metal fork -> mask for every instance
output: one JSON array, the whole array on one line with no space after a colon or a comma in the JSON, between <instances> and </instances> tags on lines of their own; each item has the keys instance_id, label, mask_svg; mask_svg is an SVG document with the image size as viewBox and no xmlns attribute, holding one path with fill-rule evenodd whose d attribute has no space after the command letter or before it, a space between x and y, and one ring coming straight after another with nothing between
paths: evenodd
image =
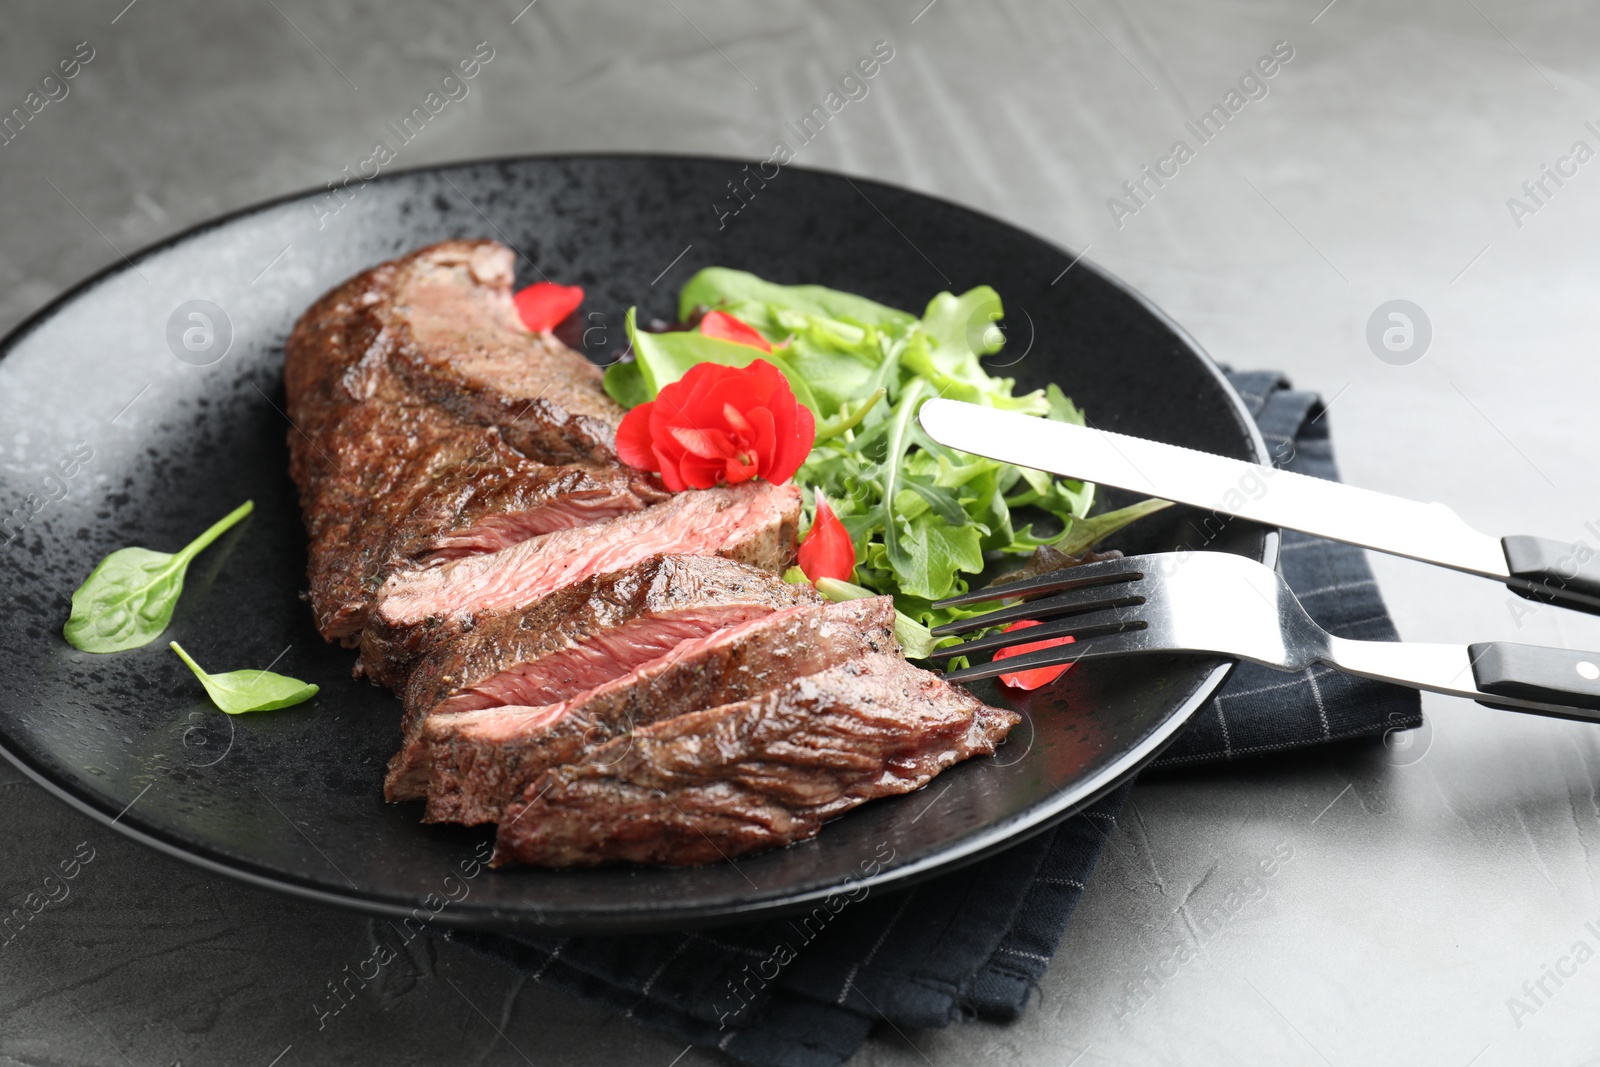
<instances>
[{"instance_id":1,"label":"metal fork","mask_svg":"<svg viewBox=\"0 0 1600 1067\"><path fill-rule=\"evenodd\" d=\"M1471 699L1493 707L1600 723L1600 654L1502 642L1457 645L1353 640L1334 636L1315 623L1277 572L1248 558L1221 552L1186 552L1127 557L1083 565L1025 581L980 589L936 603L936 607L1028 598L983 615L935 627L934 636L981 631L1026 619L1040 624L1008 633L998 631L934 653L943 660L1064 636L1075 642L950 671L946 679L959 681L1098 658L1157 653L1206 653L1239 658L1292 674L1320 664L1355 675Z\"/></svg>"}]
</instances>

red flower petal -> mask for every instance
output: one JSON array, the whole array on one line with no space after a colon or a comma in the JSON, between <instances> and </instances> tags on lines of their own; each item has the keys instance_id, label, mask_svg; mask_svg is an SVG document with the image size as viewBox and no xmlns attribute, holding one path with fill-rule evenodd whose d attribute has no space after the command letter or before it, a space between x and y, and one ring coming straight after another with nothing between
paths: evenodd
<instances>
[{"instance_id":1,"label":"red flower petal","mask_svg":"<svg viewBox=\"0 0 1600 1067\"><path fill-rule=\"evenodd\" d=\"M736 452L727 439L725 432L678 425L670 428L669 433L688 453L702 459L721 460L731 458Z\"/></svg>"},{"instance_id":2,"label":"red flower petal","mask_svg":"<svg viewBox=\"0 0 1600 1067\"><path fill-rule=\"evenodd\" d=\"M759 466L753 462L745 463L736 457L726 460L724 471L724 481L730 485L738 484L752 479L759 474Z\"/></svg>"},{"instance_id":3,"label":"red flower petal","mask_svg":"<svg viewBox=\"0 0 1600 1067\"><path fill-rule=\"evenodd\" d=\"M748 419L731 403L724 403L721 414L728 428L736 435L752 439L755 435L755 431Z\"/></svg>"},{"instance_id":4,"label":"red flower petal","mask_svg":"<svg viewBox=\"0 0 1600 1067\"><path fill-rule=\"evenodd\" d=\"M764 360L754 360L747 369L751 380L762 400L769 401L775 397L782 395L792 398L793 394L783 373L773 364Z\"/></svg>"},{"instance_id":5,"label":"red flower petal","mask_svg":"<svg viewBox=\"0 0 1600 1067\"><path fill-rule=\"evenodd\" d=\"M696 489L709 489L722 482L727 462L718 460L709 460L686 454L678 462L678 472L683 484Z\"/></svg>"},{"instance_id":6,"label":"red flower petal","mask_svg":"<svg viewBox=\"0 0 1600 1067\"><path fill-rule=\"evenodd\" d=\"M825 577L847 582L852 575L856 561L855 551L848 532L824 499L818 494L816 518L799 546L798 561L802 570L813 583Z\"/></svg>"},{"instance_id":7,"label":"red flower petal","mask_svg":"<svg viewBox=\"0 0 1600 1067\"><path fill-rule=\"evenodd\" d=\"M535 283L514 294L514 303L523 323L529 330L537 333L552 329L579 308L584 298L584 290L578 286L565 286L543 280Z\"/></svg>"},{"instance_id":8,"label":"red flower petal","mask_svg":"<svg viewBox=\"0 0 1600 1067\"><path fill-rule=\"evenodd\" d=\"M782 446L767 475L768 479L776 484L780 484L790 479L806 461L814 443L816 435L815 420L809 409L796 402L794 416L795 421L792 429L780 436L780 442L787 439L787 449Z\"/></svg>"},{"instance_id":9,"label":"red flower petal","mask_svg":"<svg viewBox=\"0 0 1600 1067\"><path fill-rule=\"evenodd\" d=\"M681 477L675 456L664 450L658 445L652 444L652 451L655 461L654 469L660 473L663 483L670 492L683 492L688 486Z\"/></svg>"},{"instance_id":10,"label":"red flower petal","mask_svg":"<svg viewBox=\"0 0 1600 1067\"><path fill-rule=\"evenodd\" d=\"M626 464L646 471L659 471L660 467L651 450L651 438L650 419L655 402L651 401L639 405L626 413L618 428L616 436L616 451L619 459Z\"/></svg>"},{"instance_id":11,"label":"red flower petal","mask_svg":"<svg viewBox=\"0 0 1600 1067\"><path fill-rule=\"evenodd\" d=\"M772 462L779 450L779 440L771 411L765 407L751 408L748 414L752 429L752 433L749 439L751 450L755 453L761 476L771 481Z\"/></svg>"},{"instance_id":12,"label":"red flower petal","mask_svg":"<svg viewBox=\"0 0 1600 1067\"><path fill-rule=\"evenodd\" d=\"M752 347L766 353L772 353L772 347L757 330L735 317L719 311L709 311L701 320L700 331L703 335Z\"/></svg>"},{"instance_id":13,"label":"red flower petal","mask_svg":"<svg viewBox=\"0 0 1600 1067\"><path fill-rule=\"evenodd\" d=\"M1000 679L1006 685L1025 690L1034 690L1052 682L1070 669L1071 663L1058 666L1035 668L998 675ZM1005 648L996 652L992 658L998 660L1032 652L1073 643L1075 639L1069 635ZM1040 625L1036 620L1023 620L1004 627L1003 633Z\"/></svg>"}]
</instances>

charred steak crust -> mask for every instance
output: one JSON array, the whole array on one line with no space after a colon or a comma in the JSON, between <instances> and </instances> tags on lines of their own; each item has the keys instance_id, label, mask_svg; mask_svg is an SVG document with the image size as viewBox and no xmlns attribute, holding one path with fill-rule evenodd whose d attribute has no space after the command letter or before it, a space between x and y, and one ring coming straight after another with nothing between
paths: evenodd
<instances>
[{"instance_id":1,"label":"charred steak crust","mask_svg":"<svg viewBox=\"0 0 1600 1067\"><path fill-rule=\"evenodd\" d=\"M521 695L547 705L573 697L658 655L687 637L699 636L763 614L818 601L811 588L786 583L772 574L721 557L657 556L621 571L596 575L544 597L525 610L493 617L419 659L402 690L406 711L402 729L406 742L392 761L385 791L390 801L422 796L422 754L415 740L425 718L443 709L462 711L506 702L481 691L513 672L539 676L535 684L522 678Z\"/></svg>"},{"instance_id":2,"label":"charred steak crust","mask_svg":"<svg viewBox=\"0 0 1600 1067\"><path fill-rule=\"evenodd\" d=\"M640 727L692 711L749 699L803 677L867 656L898 653L891 598L877 597L842 603L804 605L783 610L680 646L625 675L553 708L504 707L433 716L422 727L418 741L427 761L427 821L476 824L499 820L503 811L546 769L580 760L587 752Z\"/></svg>"},{"instance_id":3,"label":"charred steak crust","mask_svg":"<svg viewBox=\"0 0 1600 1067\"><path fill-rule=\"evenodd\" d=\"M497 552L470 556L434 567L396 572L384 583L361 637L363 669L375 680L399 688L412 664L429 650L500 615L521 610L553 592L596 575L621 570L656 555L719 555L766 571L779 572L795 557L800 492L792 486L750 482L737 486L679 494L661 504L577 530L560 530L524 541Z\"/></svg>"},{"instance_id":4,"label":"charred steak crust","mask_svg":"<svg viewBox=\"0 0 1600 1067\"><path fill-rule=\"evenodd\" d=\"M494 863L573 867L615 862L685 865L709 863L809 838L829 819L872 798L916 790L945 768L974 755L989 754L1020 718L1014 713L985 706L969 693L891 654L876 654L797 680L757 697L643 726L588 753L580 763L557 767L541 775L502 815Z\"/></svg>"},{"instance_id":5,"label":"charred steak crust","mask_svg":"<svg viewBox=\"0 0 1600 1067\"><path fill-rule=\"evenodd\" d=\"M623 411L603 394L594 365L548 336L530 334L518 323L510 295L512 252L493 241L449 241L375 267L330 290L299 319L285 347L285 379L291 464L310 538L310 588L319 629L327 639L348 639L363 627L373 594L385 576L426 536L469 526L478 520L467 513L455 521L440 521L453 498L440 481L459 465L507 467L502 483L529 483L525 494L502 485L502 499L484 496L484 509L519 506L519 495L541 500L537 487L576 473L553 473L541 463L586 465L598 499L610 500L593 518L643 507L665 496L656 479L615 466L612 441Z\"/></svg>"}]
</instances>

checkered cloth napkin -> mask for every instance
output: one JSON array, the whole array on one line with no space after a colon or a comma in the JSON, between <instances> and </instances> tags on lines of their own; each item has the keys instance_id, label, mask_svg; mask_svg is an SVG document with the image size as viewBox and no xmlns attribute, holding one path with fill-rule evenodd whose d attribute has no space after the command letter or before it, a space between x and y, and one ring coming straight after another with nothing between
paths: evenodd
<instances>
[{"instance_id":1,"label":"checkered cloth napkin","mask_svg":"<svg viewBox=\"0 0 1600 1067\"><path fill-rule=\"evenodd\" d=\"M447 936L524 973L694 1044L722 1049L736 1060L761 1067L835 1067L848 1059L876 1024L903 1029L944 1026L963 1018L1017 1018L1050 960L1132 786L1130 782L1069 820L994 857L898 892L873 894L841 910L821 932L795 950L796 932L784 919L693 932L607 937L517 936L458 932ZM1417 693L1319 668L1293 676L1243 664L1156 766L1219 760L1421 726ZM1361 550L1286 532L1280 569L1312 615L1336 635L1393 641L1397 636ZM1229 375L1259 424L1278 465L1308 475L1337 479L1322 403L1272 372Z\"/></svg>"}]
</instances>

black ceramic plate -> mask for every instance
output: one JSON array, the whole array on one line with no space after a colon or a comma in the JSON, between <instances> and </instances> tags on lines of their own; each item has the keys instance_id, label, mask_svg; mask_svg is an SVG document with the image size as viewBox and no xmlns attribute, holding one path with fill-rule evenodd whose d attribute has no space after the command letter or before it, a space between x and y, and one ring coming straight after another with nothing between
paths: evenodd
<instances>
[{"instance_id":1,"label":"black ceramic plate","mask_svg":"<svg viewBox=\"0 0 1600 1067\"><path fill-rule=\"evenodd\" d=\"M377 262L447 237L491 236L515 246L523 279L544 275L586 287L579 341L598 360L623 346L623 310L637 302L644 318L672 315L677 288L702 265L742 267L782 282L820 282L918 312L933 293L990 283L1004 296L1011 339L1001 358L1027 389L1057 381L1101 426L1255 461L1267 453L1238 398L1192 341L1133 292L1064 250L989 217L901 189L788 167L729 215L729 182L747 177L739 162L669 157L613 156L515 159L401 173L331 196L324 191L248 210L119 263L38 314L6 342L0 366L0 582L8 612L0 656L0 744L11 761L67 801L144 843L222 873L318 900L391 915L435 913L438 922L503 929L539 925L614 930L721 920L803 905L854 879L901 884L997 850L1078 810L1153 757L1224 678L1229 663L1186 657L1079 666L1053 687L1019 698L982 690L1025 716L997 757L961 764L918 794L870 803L794 847L700 869L491 872L479 866L486 833L419 824L419 804L385 805L379 783L397 740L398 702L390 693L351 679L352 652L322 643L304 601L304 537L287 463L281 347L298 314L331 285ZM142 649L107 656L78 653L60 637L72 591L105 553L130 543L172 552L246 498L257 511L198 559L168 634ZM165 643L175 638L211 671L268 667L321 685L310 704L233 719L216 711ZM1132 529L1120 547L1139 551L1175 548L1195 531L1175 510ZM1275 562L1276 535L1239 524L1206 546Z\"/></svg>"}]
</instances>

